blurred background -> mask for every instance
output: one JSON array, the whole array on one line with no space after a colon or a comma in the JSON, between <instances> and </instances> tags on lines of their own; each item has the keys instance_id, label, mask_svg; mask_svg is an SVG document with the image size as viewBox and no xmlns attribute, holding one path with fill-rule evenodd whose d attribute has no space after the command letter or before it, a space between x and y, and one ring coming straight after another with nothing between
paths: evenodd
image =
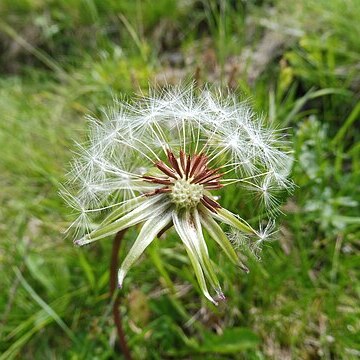
<instances>
[{"instance_id":1,"label":"blurred background","mask_svg":"<svg viewBox=\"0 0 360 360\"><path fill-rule=\"evenodd\" d=\"M356 0L228 0L0 0L0 359L121 359L111 312L108 281L112 239L103 240L92 247L77 249L63 233L71 221L71 215L57 194L75 147L73 142L86 140L86 114L101 116L102 109L112 105L112 97L147 92L149 84L177 84L183 79L194 78L200 84L209 83L234 90L243 99L249 99L258 113L263 114L270 123L286 130L293 143L295 159L291 176L298 187L283 203L276 240L263 250L261 261L249 258L250 274L241 273L210 245L211 256L217 264L227 301L216 308L202 296L183 248L175 235L154 242L128 276L121 294L121 310L129 345L135 359L356 359L360 357L359 261L360 209L360 101L360 1ZM223 196L224 205L248 218L252 216L252 205L235 190ZM134 239L136 228L128 232L120 254L122 258Z\"/></svg>"}]
</instances>

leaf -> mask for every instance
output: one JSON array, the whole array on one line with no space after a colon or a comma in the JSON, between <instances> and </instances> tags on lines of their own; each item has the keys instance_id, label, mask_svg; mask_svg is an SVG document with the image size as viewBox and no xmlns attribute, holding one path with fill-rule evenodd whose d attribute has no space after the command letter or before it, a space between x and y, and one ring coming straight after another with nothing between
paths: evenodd
<instances>
[{"instance_id":1,"label":"leaf","mask_svg":"<svg viewBox=\"0 0 360 360\"><path fill-rule=\"evenodd\" d=\"M355 121L359 120L360 112L360 102L358 102L356 106L354 108L341 127L338 131L335 137L333 138L332 143L334 146L342 141L342 140L351 126L352 126Z\"/></svg>"},{"instance_id":2,"label":"leaf","mask_svg":"<svg viewBox=\"0 0 360 360\"><path fill-rule=\"evenodd\" d=\"M197 351L204 353L232 354L251 348L256 348L260 340L258 336L249 329L239 327L235 328L231 328L225 329L223 335L217 335L213 333L209 332L204 334L204 340L203 344L199 345Z\"/></svg>"},{"instance_id":3,"label":"leaf","mask_svg":"<svg viewBox=\"0 0 360 360\"><path fill-rule=\"evenodd\" d=\"M91 265L87 260L83 252L79 252L79 263L81 267L85 274L90 286L90 288L94 289L96 282L94 273L93 269Z\"/></svg>"},{"instance_id":4,"label":"leaf","mask_svg":"<svg viewBox=\"0 0 360 360\"><path fill-rule=\"evenodd\" d=\"M67 335L71 340L76 341L76 339L75 335L72 331L57 313L39 296L25 279L18 268L19 267L15 267L14 270L17 277L22 285L29 294L35 301L38 305L42 307L46 312L59 326Z\"/></svg>"},{"instance_id":5,"label":"leaf","mask_svg":"<svg viewBox=\"0 0 360 360\"><path fill-rule=\"evenodd\" d=\"M315 91L311 89L302 97L296 100L295 104L293 105L293 109L289 113L282 123L283 126L287 126L294 118L297 113L299 113L306 103L310 100L320 97L334 94L339 95L347 96L351 94L350 92L344 89L338 88L324 88L326 89L322 89Z\"/></svg>"}]
</instances>

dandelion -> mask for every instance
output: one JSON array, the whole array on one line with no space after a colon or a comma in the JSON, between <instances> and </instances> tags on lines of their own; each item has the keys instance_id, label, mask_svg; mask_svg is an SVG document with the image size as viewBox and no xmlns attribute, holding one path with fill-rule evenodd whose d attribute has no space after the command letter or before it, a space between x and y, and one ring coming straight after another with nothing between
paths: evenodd
<instances>
[{"instance_id":1,"label":"dandelion","mask_svg":"<svg viewBox=\"0 0 360 360\"><path fill-rule=\"evenodd\" d=\"M74 244L82 246L115 234L129 227L141 224L138 236L122 263L118 273L118 283L121 288L126 274L153 240L172 226L181 240L188 255L203 294L214 304L224 296L213 266L203 234L204 230L220 247L232 262L247 271L246 267L240 260L235 250L234 239L228 237L219 224L224 224L231 228L256 251L272 231L273 222L257 231L246 220L222 207L219 192L234 186L252 187L263 195L263 203L270 208L278 205L279 200L269 192L290 188L291 184L286 178L291 158L286 150L287 145L281 131L267 128L262 120L257 118L246 103L239 103L234 96L211 92L207 89L195 90L193 86L168 88L159 93L153 92L133 103L118 102L116 111L112 111L104 123L90 118L91 127L89 141L85 146L80 146L69 175L66 198L73 209L77 209L79 216L72 225L79 235ZM98 224L94 223L101 215L103 220Z\"/></svg>"}]
</instances>

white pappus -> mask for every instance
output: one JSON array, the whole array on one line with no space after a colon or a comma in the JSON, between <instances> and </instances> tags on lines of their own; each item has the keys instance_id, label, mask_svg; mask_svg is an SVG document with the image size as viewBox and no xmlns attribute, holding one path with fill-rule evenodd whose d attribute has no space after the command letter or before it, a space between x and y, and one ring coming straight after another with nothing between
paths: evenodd
<instances>
[{"instance_id":1,"label":"white pappus","mask_svg":"<svg viewBox=\"0 0 360 360\"><path fill-rule=\"evenodd\" d=\"M221 200L215 195L234 186L242 186L262 194L264 205L272 211L274 206L278 206L277 191L291 187L291 182L287 178L291 158L283 132L266 127L263 120L258 119L246 103L238 102L235 95L223 95L220 90L198 89L192 85L166 88L160 91L154 91L132 103L118 102L117 109L108 114L103 122L90 118L90 134L88 144L79 146L63 194L70 206L78 212L78 217L71 226L75 228L75 244L82 246L115 234L131 226L142 224L138 236L122 263L118 273L119 286L122 286L125 275L151 242L161 233L173 226L184 246L189 257L203 294L215 304L224 296L211 261L203 234L204 229L232 261L247 271L234 249L235 239L226 235L219 223L234 229L241 239L246 238L250 248L258 249L269 233L273 223L264 230L257 231L244 219L222 207ZM216 296L211 295L208 285L212 288ZM101 219L100 223L95 224L95 220Z\"/></svg>"}]
</instances>

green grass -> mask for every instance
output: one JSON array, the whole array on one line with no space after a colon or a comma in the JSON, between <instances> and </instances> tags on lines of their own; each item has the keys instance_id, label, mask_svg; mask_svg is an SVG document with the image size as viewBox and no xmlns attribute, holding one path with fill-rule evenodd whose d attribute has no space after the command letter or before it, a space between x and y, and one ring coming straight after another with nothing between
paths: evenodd
<instances>
[{"instance_id":1,"label":"green grass","mask_svg":"<svg viewBox=\"0 0 360 360\"><path fill-rule=\"evenodd\" d=\"M108 286L111 239L104 240L92 247L76 249L63 233L72 218L57 193L75 147L73 142L86 139L85 114L100 115L102 108L111 105L113 95L132 94L147 90L148 84L174 66L182 75L200 72L200 80L226 85L232 76L241 97L251 97L253 105L279 127L287 127L294 146L293 179L298 188L284 202L277 241L264 248L261 262L249 258L250 274L242 274L210 245L212 256L218 264L218 272L228 300L217 308L203 298L183 248L174 234L153 243L125 281L121 309L129 344L136 359L188 358L201 359L311 359L354 359L359 357L360 310L359 306L360 284L358 264L360 225L360 148L359 144L360 86L357 75L360 40L357 23L358 0L347 1L346 12L337 11L340 0L320 1L306 0L297 5L302 11L296 11L284 1L273 1L275 16L269 17L269 2L240 2L234 5L227 1L176 2L172 1L50 1L1 1L0 40L2 72L0 76L0 202L0 339L0 359L103 359L118 358L115 329L112 321ZM259 51L258 45L270 27L283 34L291 28L296 33L267 64L252 85L248 85L246 67L231 75L231 60L248 49ZM251 205L237 192L224 194L223 205L251 217ZM120 257L124 257L136 234L136 228L128 232ZM168 64L165 56L180 53L185 57L180 66Z\"/></svg>"}]
</instances>

